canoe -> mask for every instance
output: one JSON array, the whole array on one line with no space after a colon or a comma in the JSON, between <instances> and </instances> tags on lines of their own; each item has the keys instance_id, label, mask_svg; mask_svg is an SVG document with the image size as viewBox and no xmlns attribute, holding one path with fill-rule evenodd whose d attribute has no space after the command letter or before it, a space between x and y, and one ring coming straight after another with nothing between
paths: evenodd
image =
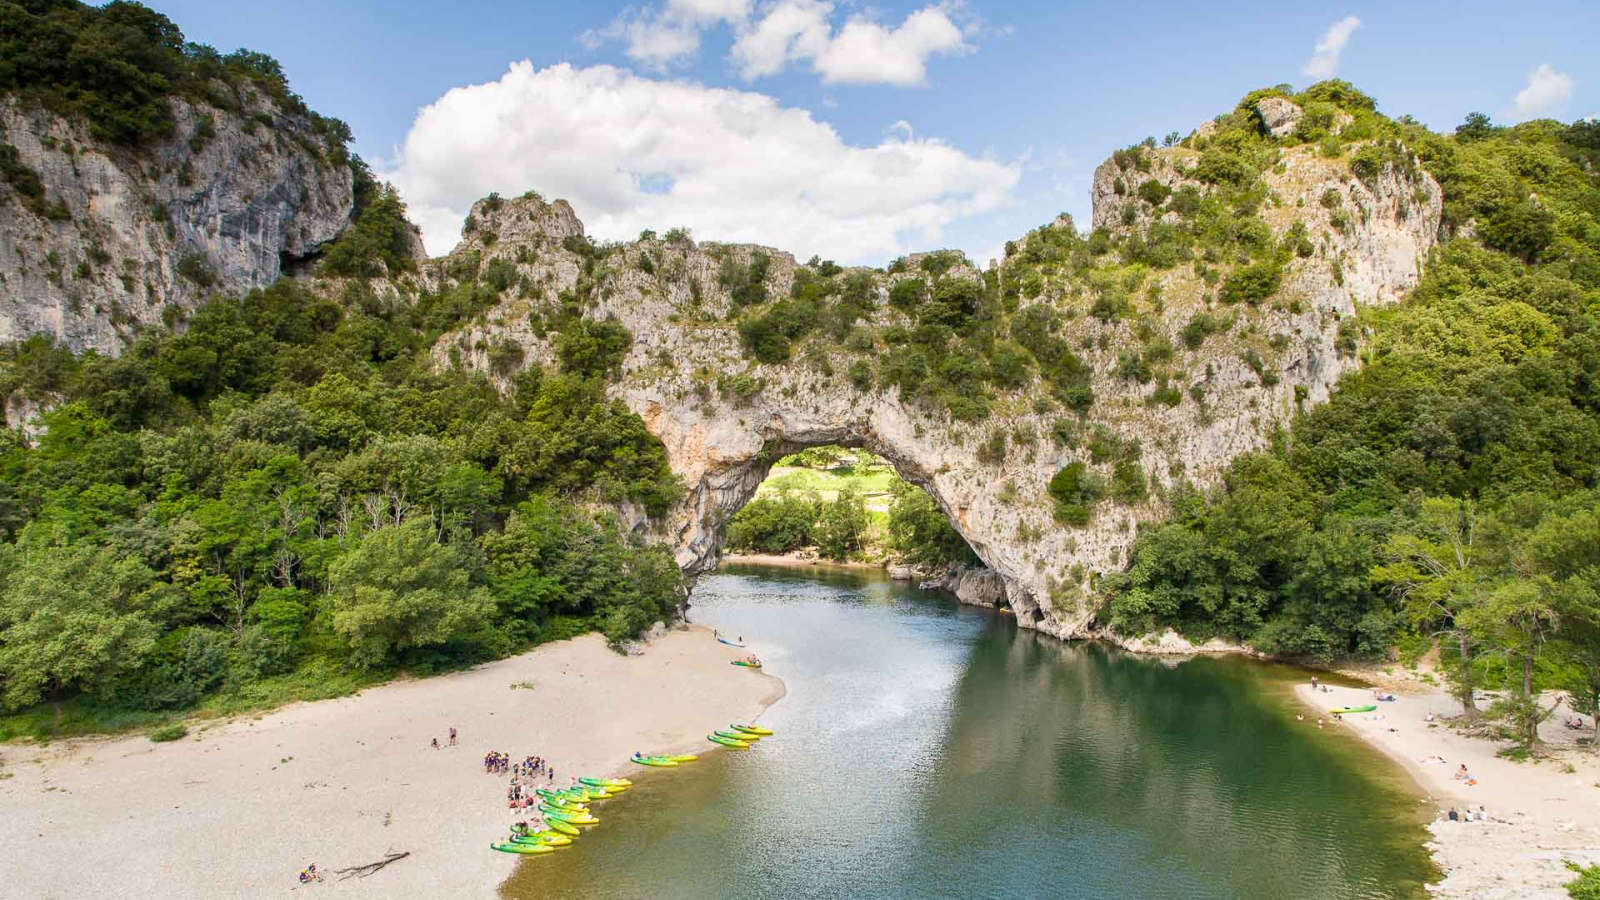
<instances>
[{"instance_id":1,"label":"canoe","mask_svg":"<svg viewBox=\"0 0 1600 900\"><path fill-rule=\"evenodd\" d=\"M577 827L569 823L551 818L545 818L547 829L573 837L579 836L581 833Z\"/></svg>"},{"instance_id":2,"label":"canoe","mask_svg":"<svg viewBox=\"0 0 1600 900\"><path fill-rule=\"evenodd\" d=\"M672 759L667 757L654 756L650 757L639 757L635 756L630 758L632 762L643 765L657 767L673 767L679 764Z\"/></svg>"},{"instance_id":3,"label":"canoe","mask_svg":"<svg viewBox=\"0 0 1600 900\"><path fill-rule=\"evenodd\" d=\"M716 730L714 734L721 737L737 740L749 743L761 740L759 735L741 733L732 731Z\"/></svg>"},{"instance_id":4,"label":"canoe","mask_svg":"<svg viewBox=\"0 0 1600 900\"><path fill-rule=\"evenodd\" d=\"M1343 707L1331 709L1330 712L1336 714L1362 713L1375 711L1377 707L1374 703L1368 705L1353 707Z\"/></svg>"},{"instance_id":5,"label":"canoe","mask_svg":"<svg viewBox=\"0 0 1600 900\"><path fill-rule=\"evenodd\" d=\"M569 846L573 843L571 837L552 831L547 830L523 835L513 835L510 839L512 843L541 844L553 847L562 847Z\"/></svg>"},{"instance_id":6,"label":"canoe","mask_svg":"<svg viewBox=\"0 0 1600 900\"><path fill-rule=\"evenodd\" d=\"M490 842L490 848L502 852L526 855L536 855L553 853L555 848L547 845L531 844L523 844L507 842Z\"/></svg>"},{"instance_id":7,"label":"canoe","mask_svg":"<svg viewBox=\"0 0 1600 900\"><path fill-rule=\"evenodd\" d=\"M578 825L587 825L598 824L600 820L590 813L563 809L545 804L540 804L538 809L542 816L548 820L555 819Z\"/></svg>"},{"instance_id":8,"label":"canoe","mask_svg":"<svg viewBox=\"0 0 1600 900\"><path fill-rule=\"evenodd\" d=\"M608 789L614 791L617 789L624 789L632 785L631 781L627 779L618 779L614 778L608 779L589 777L581 777L578 779L581 784Z\"/></svg>"},{"instance_id":9,"label":"canoe","mask_svg":"<svg viewBox=\"0 0 1600 900\"><path fill-rule=\"evenodd\" d=\"M716 641L731 646L741 648L746 648L746 645L741 643L737 643L718 637Z\"/></svg>"},{"instance_id":10,"label":"canoe","mask_svg":"<svg viewBox=\"0 0 1600 900\"><path fill-rule=\"evenodd\" d=\"M728 726L735 731L747 733L754 735L767 736L771 736L775 734L773 730L764 726L740 724L735 723Z\"/></svg>"},{"instance_id":11,"label":"canoe","mask_svg":"<svg viewBox=\"0 0 1600 900\"><path fill-rule=\"evenodd\" d=\"M731 662L731 665L758 669L762 668L762 664L759 662L753 662L745 660L735 660Z\"/></svg>"},{"instance_id":12,"label":"canoe","mask_svg":"<svg viewBox=\"0 0 1600 900\"><path fill-rule=\"evenodd\" d=\"M749 744L741 740L724 737L717 734L711 734L707 736L709 741L734 749L748 749Z\"/></svg>"}]
</instances>

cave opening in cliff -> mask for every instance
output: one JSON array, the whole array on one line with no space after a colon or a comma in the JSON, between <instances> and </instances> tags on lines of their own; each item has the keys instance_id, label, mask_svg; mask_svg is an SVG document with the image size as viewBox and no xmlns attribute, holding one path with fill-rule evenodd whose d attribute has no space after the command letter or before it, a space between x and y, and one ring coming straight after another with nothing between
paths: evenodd
<instances>
[{"instance_id":1,"label":"cave opening in cliff","mask_svg":"<svg viewBox=\"0 0 1600 900\"><path fill-rule=\"evenodd\" d=\"M926 490L903 477L890 461L861 447L829 444L808 447L777 458L748 502L727 521L724 547L734 557L781 557L786 559L892 564L915 576L933 575L953 565L980 567L983 563L953 525L948 515Z\"/></svg>"}]
</instances>

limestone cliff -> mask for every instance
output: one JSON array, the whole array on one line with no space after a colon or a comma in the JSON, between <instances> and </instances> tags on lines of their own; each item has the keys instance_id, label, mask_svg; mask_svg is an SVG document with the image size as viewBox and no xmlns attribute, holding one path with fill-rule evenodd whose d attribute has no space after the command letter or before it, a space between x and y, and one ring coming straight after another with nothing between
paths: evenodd
<instances>
[{"instance_id":1,"label":"limestone cliff","mask_svg":"<svg viewBox=\"0 0 1600 900\"><path fill-rule=\"evenodd\" d=\"M176 124L172 137L136 152L91 140L86 125L9 99L0 99L0 143L15 148L14 163L37 178L43 196L32 202L14 187L0 182L0 343L46 332L73 349L115 352L142 327L163 321L164 310L183 311L214 292L236 294L277 281L288 263L312 254L349 224L353 204L351 168L341 162L343 148L330 148L305 116L285 113L269 98L249 86L231 87L218 82L216 88L237 98L240 111L230 112L176 98L169 100Z\"/></svg>"},{"instance_id":2,"label":"limestone cliff","mask_svg":"<svg viewBox=\"0 0 1600 900\"><path fill-rule=\"evenodd\" d=\"M864 447L888 459L904 477L928 490L987 566L999 575L1021 623L1066 638L1095 632L1092 586L1096 575L1121 565L1138 523L1164 513L1163 491L1182 480L1211 484L1230 459L1264 444L1266 434L1302 404L1322 402L1337 379L1357 364L1357 306L1393 302L1416 283L1440 225L1441 193L1436 181L1413 165L1388 165L1364 181L1352 174L1350 161L1288 146L1264 176L1267 200L1259 213L1274 238L1300 241L1270 304L1225 306L1216 301L1214 272L1201 262L1143 272L1137 318L1107 321L1077 312L1089 302L1083 285L1046 277L1020 302L1064 311L1063 334L1092 369L1095 403L1073 433L1055 442L1047 437L1060 415L1039 378L997 397L987 420L966 424L869 379L855 380L845 374L885 350L885 329L910 320L884 302L895 284L918 271L918 256L871 276L873 307L853 348L816 336L787 364L761 365L749 358L729 317L735 306L724 273L742 271L761 255L768 298L787 298L799 267L790 255L770 248L651 238L594 252L585 248L581 224L567 204L537 198L480 201L471 212L475 229L437 270L445 280L494 265L515 267L517 287L470 327L442 339L435 352L440 365L464 365L508 377L507 358L528 366L553 360L547 310L564 299L584 302L591 317L616 317L634 336L621 379L611 387L663 442L688 495L662 522L629 513L637 530L674 545L680 565L691 574L708 570L719 560L725 520L751 498L772 464L786 452L830 442ZM1138 463L1155 492L1130 506L1101 501L1087 526L1058 525L1046 485L1064 464L1078 459L1107 474L1112 466L1085 453L1087 436L1097 430L1139 445ZM1155 178L1171 189L1194 184L1195 149L1151 150L1137 167L1123 159L1099 167L1094 185L1094 223L1111 231L1133 229L1159 213L1134 205L1132 187ZM1178 388L1158 403L1150 383L1116 374L1129 351L1163 338L1172 343L1170 369ZM1209 309L1221 320L1220 331L1191 349L1179 337L1193 313ZM977 447L998 429L1013 436L1002 458L981 460ZM962 263L942 277L982 280L985 275ZM1031 236L1016 243L1000 274L1026 253Z\"/></svg>"}]
</instances>

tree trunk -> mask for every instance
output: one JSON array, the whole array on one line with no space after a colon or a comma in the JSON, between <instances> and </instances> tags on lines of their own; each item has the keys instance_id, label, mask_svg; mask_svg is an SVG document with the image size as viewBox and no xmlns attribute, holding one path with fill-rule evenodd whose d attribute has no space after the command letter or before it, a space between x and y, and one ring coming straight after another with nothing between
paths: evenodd
<instances>
[{"instance_id":1,"label":"tree trunk","mask_svg":"<svg viewBox=\"0 0 1600 900\"><path fill-rule=\"evenodd\" d=\"M1475 691L1472 678L1471 665L1472 659L1468 636L1463 632L1458 635L1462 669L1459 682L1461 688L1459 699L1463 706L1464 716L1469 724L1475 722L1478 717L1478 711L1475 704Z\"/></svg>"},{"instance_id":2,"label":"tree trunk","mask_svg":"<svg viewBox=\"0 0 1600 900\"><path fill-rule=\"evenodd\" d=\"M1533 697L1532 690L1533 654L1531 652L1523 654L1521 693L1527 720L1525 726L1525 742L1530 749L1535 748L1539 743L1538 727L1539 723L1539 708Z\"/></svg>"}]
</instances>

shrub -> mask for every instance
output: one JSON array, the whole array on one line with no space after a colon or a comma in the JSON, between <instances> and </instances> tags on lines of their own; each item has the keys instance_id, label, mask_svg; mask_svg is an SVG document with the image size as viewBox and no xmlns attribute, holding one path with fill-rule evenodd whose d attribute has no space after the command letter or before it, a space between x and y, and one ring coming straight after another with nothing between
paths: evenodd
<instances>
[{"instance_id":1,"label":"shrub","mask_svg":"<svg viewBox=\"0 0 1600 900\"><path fill-rule=\"evenodd\" d=\"M873 366L866 360L855 360L847 370L847 377L853 386L860 391L870 391L874 384Z\"/></svg>"},{"instance_id":2,"label":"shrub","mask_svg":"<svg viewBox=\"0 0 1600 900\"><path fill-rule=\"evenodd\" d=\"M1054 518L1061 524L1082 528L1090 521L1094 504L1103 496L1104 490L1098 478L1080 461L1074 461L1062 467L1051 479L1048 485L1048 491L1054 501Z\"/></svg>"},{"instance_id":3,"label":"shrub","mask_svg":"<svg viewBox=\"0 0 1600 900\"><path fill-rule=\"evenodd\" d=\"M179 740L189 734L186 726L180 723L174 723L157 729L149 735L151 742L169 742Z\"/></svg>"},{"instance_id":4,"label":"shrub","mask_svg":"<svg viewBox=\"0 0 1600 900\"><path fill-rule=\"evenodd\" d=\"M1555 239L1556 215L1530 199L1496 212L1483 224L1480 233L1486 244L1531 262Z\"/></svg>"},{"instance_id":5,"label":"shrub","mask_svg":"<svg viewBox=\"0 0 1600 900\"><path fill-rule=\"evenodd\" d=\"M1282 265L1275 260L1265 260L1237 268L1230 272L1219 292L1219 298L1226 303L1244 302L1254 305L1276 293L1280 286L1283 272Z\"/></svg>"},{"instance_id":6,"label":"shrub","mask_svg":"<svg viewBox=\"0 0 1600 900\"><path fill-rule=\"evenodd\" d=\"M1138 462L1127 460L1115 464L1110 494L1119 503L1128 505L1140 502L1148 496L1148 488L1143 467Z\"/></svg>"},{"instance_id":7,"label":"shrub","mask_svg":"<svg viewBox=\"0 0 1600 900\"><path fill-rule=\"evenodd\" d=\"M1159 208L1173 193L1170 187L1155 179L1151 179L1142 183L1138 189L1138 197L1155 208Z\"/></svg>"},{"instance_id":8,"label":"shrub","mask_svg":"<svg viewBox=\"0 0 1600 900\"><path fill-rule=\"evenodd\" d=\"M896 282L890 290L889 301L892 306L905 312L909 313L922 303L927 294L927 287L926 282L919 278L905 278Z\"/></svg>"},{"instance_id":9,"label":"shrub","mask_svg":"<svg viewBox=\"0 0 1600 900\"><path fill-rule=\"evenodd\" d=\"M176 272L202 288L210 288L216 281L216 276L205 257L198 252L191 251L183 253L176 266Z\"/></svg>"},{"instance_id":10,"label":"shrub","mask_svg":"<svg viewBox=\"0 0 1600 900\"><path fill-rule=\"evenodd\" d=\"M1193 171L1194 178L1205 183L1238 187L1245 187L1255 180L1256 171L1241 155L1219 147L1208 147L1201 155L1200 159Z\"/></svg>"},{"instance_id":11,"label":"shrub","mask_svg":"<svg viewBox=\"0 0 1600 900\"><path fill-rule=\"evenodd\" d=\"M992 431L988 437L977 449L977 457L979 462L992 465L1004 462L1007 454L1007 436L1004 430L997 428Z\"/></svg>"},{"instance_id":12,"label":"shrub","mask_svg":"<svg viewBox=\"0 0 1600 900\"><path fill-rule=\"evenodd\" d=\"M1188 350L1196 350L1200 348L1208 337L1222 330L1222 323L1216 318L1205 312L1196 312L1181 331L1180 336Z\"/></svg>"}]
</instances>

